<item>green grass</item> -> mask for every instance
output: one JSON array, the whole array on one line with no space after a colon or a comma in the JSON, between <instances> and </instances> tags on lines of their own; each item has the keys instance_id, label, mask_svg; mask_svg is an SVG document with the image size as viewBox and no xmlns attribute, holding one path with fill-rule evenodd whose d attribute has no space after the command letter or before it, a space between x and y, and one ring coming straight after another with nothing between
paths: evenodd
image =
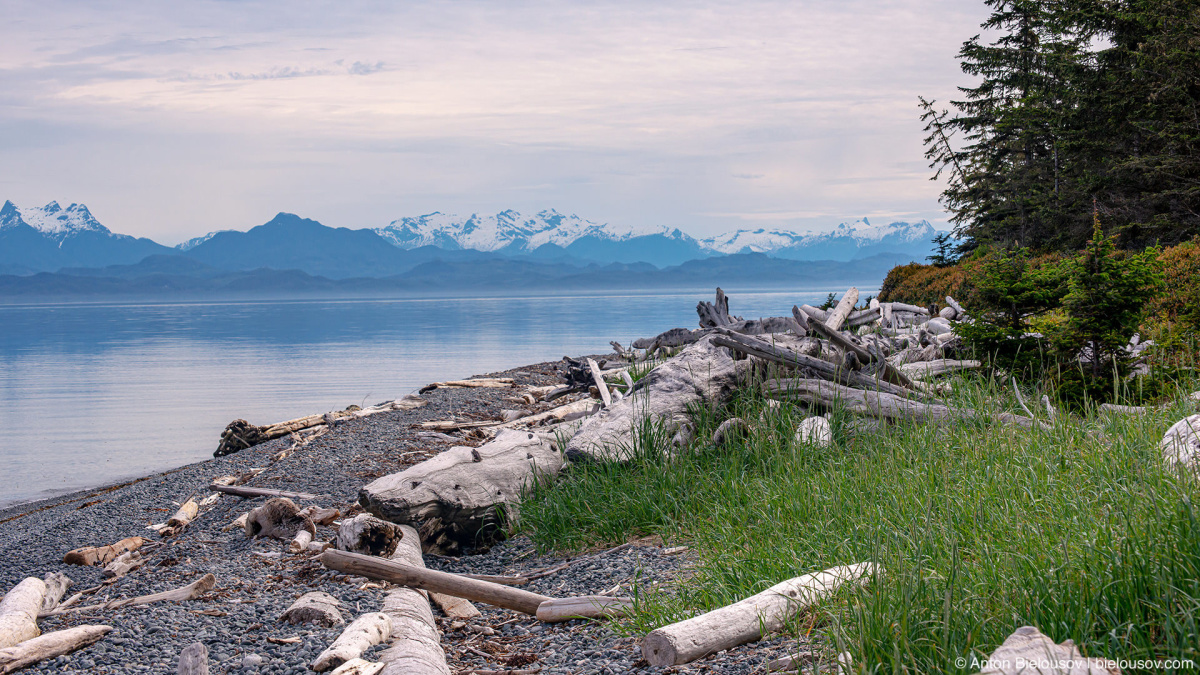
<instances>
[{"instance_id":1,"label":"green grass","mask_svg":"<svg viewBox=\"0 0 1200 675\"><path fill-rule=\"evenodd\" d=\"M799 574L862 561L877 561L886 571L864 589L845 592L793 626L793 632L822 631L832 652L850 650L858 669L879 672L976 672L954 667L955 657L986 656L1016 627L1032 623L1057 641L1073 638L1087 655L1115 658L1190 658L1200 664L1200 531L1197 484L1163 469L1157 445L1165 430L1189 410L1182 401L1169 410L1142 416L1063 418L1050 430L1019 430L980 421L944 429L912 425L892 427L883 433L848 434L850 417L834 410L835 444L827 449L792 443L794 428L806 414L798 405L772 408L755 395L745 393L721 410L694 410L698 439L708 439L716 425L733 414L757 422L750 438L714 447L701 442L670 459L662 454L668 437L658 429L645 429L632 463L576 466L558 482L539 485L522 507L521 525L543 549L572 549L652 534L693 546L699 557L693 578L675 588L638 590L638 613L623 629L640 633L703 609L716 608ZM1017 412L1011 392L982 383L958 381L952 401L982 409L997 401Z\"/></svg>"}]
</instances>

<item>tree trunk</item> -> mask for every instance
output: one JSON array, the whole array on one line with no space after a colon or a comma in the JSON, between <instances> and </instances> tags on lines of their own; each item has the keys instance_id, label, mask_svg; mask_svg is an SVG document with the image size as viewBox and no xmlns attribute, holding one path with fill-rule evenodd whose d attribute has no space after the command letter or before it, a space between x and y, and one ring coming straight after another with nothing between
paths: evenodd
<instances>
[{"instance_id":1,"label":"tree trunk","mask_svg":"<svg viewBox=\"0 0 1200 675\"><path fill-rule=\"evenodd\" d=\"M379 655L380 661L384 664L383 675L450 675L434 619L428 601L422 592L413 588L401 588L388 593L384 600L382 611L392 620L393 632L397 637L390 647ZM412 527L402 526L402 537L390 560L378 562L410 569L425 571L419 534ZM321 557L324 563L324 556L335 552L329 551Z\"/></svg>"},{"instance_id":2,"label":"tree trunk","mask_svg":"<svg viewBox=\"0 0 1200 675\"><path fill-rule=\"evenodd\" d=\"M266 496L267 497L279 497L304 500L312 499L316 499L318 495L307 493L295 492L273 489L242 486L230 486L213 484L208 487L214 491L249 499Z\"/></svg>"},{"instance_id":3,"label":"tree trunk","mask_svg":"<svg viewBox=\"0 0 1200 675\"><path fill-rule=\"evenodd\" d=\"M398 525L380 519L369 514L358 514L353 518L342 522L338 529L335 545L339 550L348 551L369 555L387 557L393 553L402 536L401 530Z\"/></svg>"},{"instance_id":4,"label":"tree trunk","mask_svg":"<svg viewBox=\"0 0 1200 675\"><path fill-rule=\"evenodd\" d=\"M39 614L47 613L54 610L59 604L66 591L73 583L71 579L61 572L54 572L46 575L43 580L46 585L47 589L40 609Z\"/></svg>"},{"instance_id":5,"label":"tree trunk","mask_svg":"<svg viewBox=\"0 0 1200 675\"><path fill-rule=\"evenodd\" d=\"M96 625L82 625L63 630L56 631L28 639L16 645L0 649L0 674L10 673L33 664L67 654L97 641L112 630L112 626Z\"/></svg>"},{"instance_id":6,"label":"tree trunk","mask_svg":"<svg viewBox=\"0 0 1200 675\"><path fill-rule=\"evenodd\" d=\"M633 608L632 598L601 596L580 596L568 598L548 600L539 606L536 615L539 620L550 623L561 622L577 618L592 619L611 618L625 614Z\"/></svg>"},{"instance_id":7,"label":"tree trunk","mask_svg":"<svg viewBox=\"0 0 1200 675\"><path fill-rule=\"evenodd\" d=\"M278 619L293 624L315 623L322 626L329 627L344 624L344 620L339 610L340 601L325 592L313 591L301 595Z\"/></svg>"},{"instance_id":8,"label":"tree trunk","mask_svg":"<svg viewBox=\"0 0 1200 675\"><path fill-rule=\"evenodd\" d=\"M828 319L823 323L833 331L840 330L846 319L857 303L859 296L859 290L854 287L848 289L830 315Z\"/></svg>"},{"instance_id":9,"label":"tree trunk","mask_svg":"<svg viewBox=\"0 0 1200 675\"><path fill-rule=\"evenodd\" d=\"M360 657L367 649L388 639L392 632L392 619L386 614L378 612L361 616L351 623L332 644L318 656L311 666L312 670L320 672L336 668L353 659Z\"/></svg>"},{"instance_id":10,"label":"tree trunk","mask_svg":"<svg viewBox=\"0 0 1200 675\"><path fill-rule=\"evenodd\" d=\"M109 563L121 554L139 549L147 541L141 537L129 537L113 544L101 547L86 547L73 550L64 555L63 562L67 564L90 566Z\"/></svg>"},{"instance_id":11,"label":"tree trunk","mask_svg":"<svg viewBox=\"0 0 1200 675\"><path fill-rule=\"evenodd\" d=\"M12 647L26 640L36 637L40 632L37 623L37 618L47 591L45 582L34 577L28 577L11 589L0 602L0 648Z\"/></svg>"}]
</instances>

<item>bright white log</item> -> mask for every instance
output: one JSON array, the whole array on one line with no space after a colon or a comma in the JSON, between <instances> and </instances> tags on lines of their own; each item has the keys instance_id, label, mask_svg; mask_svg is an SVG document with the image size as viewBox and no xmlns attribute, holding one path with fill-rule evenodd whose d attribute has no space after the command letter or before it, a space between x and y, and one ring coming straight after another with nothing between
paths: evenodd
<instances>
[{"instance_id":1,"label":"bright white log","mask_svg":"<svg viewBox=\"0 0 1200 675\"><path fill-rule=\"evenodd\" d=\"M107 564L123 553L139 549L147 540L141 537L130 537L110 545L99 547L85 547L73 550L64 555L63 562L67 564L90 566L98 564Z\"/></svg>"},{"instance_id":2,"label":"bright white log","mask_svg":"<svg viewBox=\"0 0 1200 675\"><path fill-rule=\"evenodd\" d=\"M377 612L361 616L351 623L332 644L318 656L311 666L312 670L320 672L336 668L353 659L360 657L367 649L388 639L392 633L392 622L389 616L381 612Z\"/></svg>"},{"instance_id":3,"label":"bright white log","mask_svg":"<svg viewBox=\"0 0 1200 675\"><path fill-rule=\"evenodd\" d=\"M871 309L854 312L848 316L845 323L845 327L850 328L854 328L876 322L881 319L881 313L877 306Z\"/></svg>"},{"instance_id":4,"label":"bright white log","mask_svg":"<svg viewBox=\"0 0 1200 675\"><path fill-rule=\"evenodd\" d=\"M1115 668L1116 663L1094 658L1085 658L1071 639L1058 645L1032 625L1016 629L989 657L986 666L979 675L1112 675L1114 671L1109 669L1109 663Z\"/></svg>"},{"instance_id":5,"label":"bright white log","mask_svg":"<svg viewBox=\"0 0 1200 675\"><path fill-rule=\"evenodd\" d=\"M952 332L952 328L947 320L939 316L939 317L931 319L924 324L927 330L934 335L939 335Z\"/></svg>"},{"instance_id":6,"label":"bright white log","mask_svg":"<svg viewBox=\"0 0 1200 675\"><path fill-rule=\"evenodd\" d=\"M189 498L167 522L168 526L176 528L182 528L191 522L198 514L199 507L197 503L194 499Z\"/></svg>"},{"instance_id":7,"label":"bright white log","mask_svg":"<svg viewBox=\"0 0 1200 675\"><path fill-rule=\"evenodd\" d=\"M686 420L689 405L719 401L733 391L737 381L738 366L726 350L715 345L710 335L683 349L681 353L654 369L641 380L636 391L607 409L587 419L567 444L566 454L571 460L624 461L632 457L636 434L643 430L647 421L674 426Z\"/></svg>"},{"instance_id":8,"label":"bright white log","mask_svg":"<svg viewBox=\"0 0 1200 675\"><path fill-rule=\"evenodd\" d=\"M934 359L936 360L904 364L900 368L902 372L915 379L930 379L944 374L982 367L981 361L972 360L964 360Z\"/></svg>"},{"instance_id":9,"label":"bright white log","mask_svg":"<svg viewBox=\"0 0 1200 675\"><path fill-rule=\"evenodd\" d=\"M392 554L402 535L398 525L380 519L370 514L358 514L354 518L343 521L338 529L335 545L339 550L386 557Z\"/></svg>"},{"instance_id":10,"label":"bright white log","mask_svg":"<svg viewBox=\"0 0 1200 675\"><path fill-rule=\"evenodd\" d=\"M832 330L840 330L851 312L858 301L859 295L859 289L852 287L845 293L824 324Z\"/></svg>"},{"instance_id":11,"label":"bright white log","mask_svg":"<svg viewBox=\"0 0 1200 675\"><path fill-rule=\"evenodd\" d=\"M966 315L965 311L959 303L955 301L955 299L947 295L945 299L948 306L954 309L956 313L956 319L961 321Z\"/></svg>"},{"instance_id":12,"label":"bright white log","mask_svg":"<svg viewBox=\"0 0 1200 675\"><path fill-rule=\"evenodd\" d=\"M66 575L60 572L54 572L46 575L43 579L47 589L40 609L40 613L46 613L54 610L59 604L66 591L73 583L71 579Z\"/></svg>"},{"instance_id":13,"label":"bright white log","mask_svg":"<svg viewBox=\"0 0 1200 675\"><path fill-rule=\"evenodd\" d=\"M384 663L370 662L360 658L356 658L346 662L333 671L330 675L377 675L384 667Z\"/></svg>"},{"instance_id":14,"label":"bright white log","mask_svg":"<svg viewBox=\"0 0 1200 675\"><path fill-rule=\"evenodd\" d=\"M85 612L99 610L111 610L129 606L141 606L170 601L187 601L195 599L212 589L215 585L215 576L210 573L204 575L199 579L186 586L162 592L125 599L119 599L87 606L76 606L66 607L70 601L45 616L53 616L73 612Z\"/></svg>"},{"instance_id":15,"label":"bright white log","mask_svg":"<svg viewBox=\"0 0 1200 675\"><path fill-rule=\"evenodd\" d=\"M308 547L312 542L314 534L304 529L298 531L293 539L289 544L289 552L296 553L306 551Z\"/></svg>"},{"instance_id":16,"label":"bright white log","mask_svg":"<svg viewBox=\"0 0 1200 675\"><path fill-rule=\"evenodd\" d=\"M612 398L602 373L596 362L589 357L586 361L592 374L595 384L599 392L605 408L611 407L612 403Z\"/></svg>"},{"instance_id":17,"label":"bright white log","mask_svg":"<svg viewBox=\"0 0 1200 675\"><path fill-rule=\"evenodd\" d=\"M427 387L438 388L512 388L515 384L513 378L476 378L472 379L430 383Z\"/></svg>"},{"instance_id":18,"label":"bright white log","mask_svg":"<svg viewBox=\"0 0 1200 675\"><path fill-rule=\"evenodd\" d=\"M292 624L315 623L327 627L344 624L344 620L338 608L340 604L338 600L329 594L319 591L314 591L301 595L280 617L280 621L286 621Z\"/></svg>"},{"instance_id":19,"label":"bright white log","mask_svg":"<svg viewBox=\"0 0 1200 675\"><path fill-rule=\"evenodd\" d=\"M889 304L891 304L893 312L903 312L921 315L927 317L929 316L929 312L928 308L902 303L894 302Z\"/></svg>"},{"instance_id":20,"label":"bright white log","mask_svg":"<svg viewBox=\"0 0 1200 675\"><path fill-rule=\"evenodd\" d=\"M863 584L877 572L877 566L871 563L860 563L855 565L832 568L823 572L804 575L778 584L760 593L728 606L650 632L642 642L643 657L653 666L668 666L688 663L706 655L760 639L764 634L778 630L788 618L828 597L847 584Z\"/></svg>"},{"instance_id":21,"label":"bright white log","mask_svg":"<svg viewBox=\"0 0 1200 675\"><path fill-rule=\"evenodd\" d=\"M208 650L205 644L201 642L195 642L184 648L180 653L177 670L177 675L208 675L209 671L208 664Z\"/></svg>"},{"instance_id":22,"label":"bright white log","mask_svg":"<svg viewBox=\"0 0 1200 675\"><path fill-rule=\"evenodd\" d=\"M428 592L430 600L436 604L447 617L454 619L472 619L483 615L471 602L465 599L445 594L432 592Z\"/></svg>"},{"instance_id":23,"label":"bright white log","mask_svg":"<svg viewBox=\"0 0 1200 675\"><path fill-rule=\"evenodd\" d=\"M82 625L30 638L16 645L0 649L0 674L7 674L33 664L67 654L97 641L112 630L112 626L96 625Z\"/></svg>"},{"instance_id":24,"label":"bright white log","mask_svg":"<svg viewBox=\"0 0 1200 675\"><path fill-rule=\"evenodd\" d=\"M603 596L581 596L575 597L549 600L538 606L537 613L537 618L542 621L550 623L561 622L573 619L595 619L612 618L628 612L633 606L632 598Z\"/></svg>"},{"instance_id":25,"label":"bright white log","mask_svg":"<svg viewBox=\"0 0 1200 675\"><path fill-rule=\"evenodd\" d=\"M497 526L497 511L516 503L539 476L554 476L562 469L563 460L555 442L532 432L502 429L494 440L478 448L455 447L400 472L379 478L363 487L359 494L359 502L370 512L390 522L417 525L427 546L448 553L456 552L461 545L473 545L481 532Z\"/></svg>"},{"instance_id":26,"label":"bright white log","mask_svg":"<svg viewBox=\"0 0 1200 675\"><path fill-rule=\"evenodd\" d=\"M799 444L807 444L819 447L826 447L832 444L833 440L832 430L828 420L823 417L810 417L801 421L795 434L795 442Z\"/></svg>"},{"instance_id":27,"label":"bright white log","mask_svg":"<svg viewBox=\"0 0 1200 675\"><path fill-rule=\"evenodd\" d=\"M47 591L45 581L29 576L12 588L0 603L0 648L12 647L23 641L36 637L40 632L37 623L37 618Z\"/></svg>"},{"instance_id":28,"label":"bright white log","mask_svg":"<svg viewBox=\"0 0 1200 675\"><path fill-rule=\"evenodd\" d=\"M948 321L956 319L957 313L952 307L944 307L939 313L939 317Z\"/></svg>"},{"instance_id":29,"label":"bright white log","mask_svg":"<svg viewBox=\"0 0 1200 675\"><path fill-rule=\"evenodd\" d=\"M1169 467L1176 467L1189 470L1194 474L1200 471L1200 415L1193 415L1182 420L1173 425L1165 434L1160 446L1164 461Z\"/></svg>"},{"instance_id":30,"label":"bright white log","mask_svg":"<svg viewBox=\"0 0 1200 675\"><path fill-rule=\"evenodd\" d=\"M389 648L377 656L384 665L382 675L450 675L450 670L446 663L445 654L440 643L440 636L428 601L421 591L411 588L401 588L389 592L383 602L382 612L388 615L392 622L392 633L397 636ZM424 568L420 539L417 531L408 526L402 526L402 538L391 557L392 561L413 567Z\"/></svg>"}]
</instances>

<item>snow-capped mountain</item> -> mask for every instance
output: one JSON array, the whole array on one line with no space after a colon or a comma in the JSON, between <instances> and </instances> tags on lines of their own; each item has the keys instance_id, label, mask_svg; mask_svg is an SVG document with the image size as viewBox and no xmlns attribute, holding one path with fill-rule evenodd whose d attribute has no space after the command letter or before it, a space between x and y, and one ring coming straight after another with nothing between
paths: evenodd
<instances>
[{"instance_id":1,"label":"snow-capped mountain","mask_svg":"<svg viewBox=\"0 0 1200 675\"><path fill-rule=\"evenodd\" d=\"M85 205L73 203L64 210L56 201L39 208L20 208L7 200L0 209L0 270L18 273L27 273L39 271L54 271L64 267L89 266L100 266L135 263L150 255L168 252L172 250L149 240L113 233L96 219Z\"/></svg>"},{"instance_id":2,"label":"snow-capped mountain","mask_svg":"<svg viewBox=\"0 0 1200 675\"><path fill-rule=\"evenodd\" d=\"M210 232L204 235L192 238L175 246L177 250L185 252L190 250L208 241L217 235L228 232L234 232L235 230L226 229Z\"/></svg>"},{"instance_id":3,"label":"snow-capped mountain","mask_svg":"<svg viewBox=\"0 0 1200 675\"><path fill-rule=\"evenodd\" d=\"M931 224L923 220L916 223L896 222L881 226L871 224L867 217L850 223L841 223L832 231L819 233L761 229L753 230L742 230L704 239L699 242L703 249L723 254L758 252L791 258L803 254L805 259L842 259L841 255L850 250L860 255L886 251L903 251L916 247L927 251L931 239L936 233Z\"/></svg>"},{"instance_id":4,"label":"snow-capped mountain","mask_svg":"<svg viewBox=\"0 0 1200 675\"><path fill-rule=\"evenodd\" d=\"M691 238L676 229L673 233L669 228L638 228L597 223L583 219L576 215L565 215L551 209L542 211L529 218L514 210L508 210L492 215L472 214L466 218L439 212L396 220L374 232L402 248L409 249L425 246L434 246L446 249L470 249L489 252L502 250L530 252L548 244L565 248L579 240L589 237L610 241L623 241L644 236L661 235L676 238Z\"/></svg>"}]
</instances>

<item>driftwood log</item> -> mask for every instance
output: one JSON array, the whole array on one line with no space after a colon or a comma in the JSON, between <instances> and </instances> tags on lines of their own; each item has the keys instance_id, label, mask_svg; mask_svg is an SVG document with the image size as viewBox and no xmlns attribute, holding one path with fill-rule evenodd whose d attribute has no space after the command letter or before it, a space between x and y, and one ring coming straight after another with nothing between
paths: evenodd
<instances>
[{"instance_id":1,"label":"driftwood log","mask_svg":"<svg viewBox=\"0 0 1200 675\"><path fill-rule=\"evenodd\" d=\"M124 553L105 567L102 573L103 578L114 579L119 578L143 566L144 562L140 552L135 552Z\"/></svg>"},{"instance_id":2,"label":"driftwood log","mask_svg":"<svg viewBox=\"0 0 1200 675\"><path fill-rule=\"evenodd\" d=\"M733 417L721 423L712 435L711 444L717 446L724 444L726 441L739 438L745 438L751 431L751 427L746 421L739 417Z\"/></svg>"},{"instance_id":3,"label":"driftwood log","mask_svg":"<svg viewBox=\"0 0 1200 675\"><path fill-rule=\"evenodd\" d=\"M832 430L828 420L823 417L810 417L801 421L797 428L794 439L797 444L806 444L821 447L826 447L832 445L833 439Z\"/></svg>"},{"instance_id":4,"label":"driftwood log","mask_svg":"<svg viewBox=\"0 0 1200 675\"><path fill-rule=\"evenodd\" d=\"M315 525L309 517L303 514L301 510L291 499L276 496L248 513L245 525L245 533L248 538L262 536L284 540L294 540L299 532L304 531L310 535L309 542L316 533Z\"/></svg>"},{"instance_id":5,"label":"driftwood log","mask_svg":"<svg viewBox=\"0 0 1200 675\"><path fill-rule=\"evenodd\" d=\"M854 307L857 303L859 296L859 290L852 286L843 296L824 323L824 325L835 331L840 330Z\"/></svg>"},{"instance_id":6,"label":"driftwood log","mask_svg":"<svg viewBox=\"0 0 1200 675\"><path fill-rule=\"evenodd\" d=\"M465 599L440 593L430 592L428 594L431 601L436 604L445 615L453 619L472 619L481 616L482 613L469 601Z\"/></svg>"},{"instance_id":7,"label":"driftwood log","mask_svg":"<svg viewBox=\"0 0 1200 675\"><path fill-rule=\"evenodd\" d=\"M462 576L353 553L330 550L320 556L321 563L331 569L345 573L383 580L416 588L465 598L474 602L480 602L536 616L538 605L552 598L520 589Z\"/></svg>"},{"instance_id":8,"label":"driftwood log","mask_svg":"<svg viewBox=\"0 0 1200 675\"><path fill-rule=\"evenodd\" d=\"M595 596L582 596L549 600L539 605L536 615L539 620L550 623L561 622L574 619L605 619L623 615L633 608L632 598L603 596Z\"/></svg>"},{"instance_id":9,"label":"driftwood log","mask_svg":"<svg viewBox=\"0 0 1200 675\"><path fill-rule=\"evenodd\" d=\"M738 371L737 364L726 350L715 344L712 337L707 337L684 349L680 354L654 369L641 380L633 393L600 413L588 418L567 444L566 455L573 460L627 460L632 456L636 433L640 433L647 421L676 427L687 419L688 406L700 403L712 403L723 399L735 388Z\"/></svg>"},{"instance_id":10,"label":"driftwood log","mask_svg":"<svg viewBox=\"0 0 1200 675\"><path fill-rule=\"evenodd\" d=\"M347 627L332 644L319 655L310 666L313 671L321 672L336 668L349 661L359 657L367 650L373 646L387 640L392 635L392 621L390 615L380 612L361 615Z\"/></svg>"},{"instance_id":11,"label":"driftwood log","mask_svg":"<svg viewBox=\"0 0 1200 675\"><path fill-rule=\"evenodd\" d=\"M854 413L892 420L909 420L946 426L981 417L975 410L952 408L943 404L919 402L885 393L859 390L820 380L808 379L779 379L763 382L763 393L770 398L798 400L813 405L828 407L840 405ZM1004 413L991 416L994 421L1026 428L1038 426L1036 421L1028 417Z\"/></svg>"},{"instance_id":12,"label":"driftwood log","mask_svg":"<svg viewBox=\"0 0 1200 675\"><path fill-rule=\"evenodd\" d=\"M877 569L873 563L861 563L801 576L778 584L760 593L728 606L652 631L643 639L642 655L652 666L669 666L687 663L703 656L761 638L764 634L778 630L789 617L829 596L847 584L863 584L873 576Z\"/></svg>"},{"instance_id":13,"label":"driftwood log","mask_svg":"<svg viewBox=\"0 0 1200 675\"><path fill-rule=\"evenodd\" d=\"M209 573L204 575L199 579L186 586L162 592L125 599L119 599L87 606L77 606L67 607L68 602L53 611L42 616L53 616L73 612L84 612L100 610L111 610L129 606L144 606L166 601L187 601L196 599L215 587L215 576Z\"/></svg>"},{"instance_id":14,"label":"driftwood log","mask_svg":"<svg viewBox=\"0 0 1200 675\"><path fill-rule=\"evenodd\" d=\"M355 658L343 664L330 673L333 675L377 675L384 669L385 664L377 662L371 662L361 658Z\"/></svg>"},{"instance_id":15,"label":"driftwood log","mask_svg":"<svg viewBox=\"0 0 1200 675\"><path fill-rule=\"evenodd\" d=\"M338 529L335 545L339 550L348 551L369 555L388 557L393 553L402 536L400 527L393 523L382 520L372 515L363 513L342 522Z\"/></svg>"},{"instance_id":16,"label":"driftwood log","mask_svg":"<svg viewBox=\"0 0 1200 675\"><path fill-rule=\"evenodd\" d=\"M429 402L417 396L409 396L402 399L387 402L368 408L362 409L355 407L342 411L308 416L264 426L254 425L243 419L234 420L223 430L217 450L213 452L215 457L223 456L310 428L394 410L408 410L425 406Z\"/></svg>"},{"instance_id":17,"label":"driftwood log","mask_svg":"<svg viewBox=\"0 0 1200 675\"><path fill-rule=\"evenodd\" d=\"M852 353L863 363L879 362L881 367L880 378L898 386L910 389L917 389L911 380L905 375L891 366L889 362L870 352L840 332L832 329L820 322L810 320L799 308L793 306L793 317L798 325L805 329L810 329L817 333L848 353Z\"/></svg>"},{"instance_id":18,"label":"driftwood log","mask_svg":"<svg viewBox=\"0 0 1200 675\"><path fill-rule=\"evenodd\" d=\"M59 605L65 592L73 583L71 579L66 575L60 572L54 572L46 575L43 579L46 586L46 592L38 614L42 614L53 611Z\"/></svg>"},{"instance_id":19,"label":"driftwood log","mask_svg":"<svg viewBox=\"0 0 1200 675\"><path fill-rule=\"evenodd\" d=\"M314 623L326 627L331 627L344 624L344 620L339 609L340 602L335 598L327 593L319 591L312 591L302 595L280 616L279 620L294 624Z\"/></svg>"},{"instance_id":20,"label":"driftwood log","mask_svg":"<svg viewBox=\"0 0 1200 675\"><path fill-rule=\"evenodd\" d=\"M593 359L589 358L586 361L593 377L594 382L605 408L612 406L612 399L606 382L600 368Z\"/></svg>"},{"instance_id":21,"label":"driftwood log","mask_svg":"<svg viewBox=\"0 0 1200 675\"><path fill-rule=\"evenodd\" d=\"M37 624L37 620L47 589L45 582L34 577L28 577L12 588L0 602L0 648L9 648L39 635L40 631Z\"/></svg>"},{"instance_id":22,"label":"driftwood log","mask_svg":"<svg viewBox=\"0 0 1200 675\"><path fill-rule=\"evenodd\" d=\"M392 620L392 631L397 637L390 647L378 656L384 665L383 675L446 675L450 674L440 642L440 636L428 601L422 592L414 588L401 588L389 592L383 602L382 612ZM425 570L422 554L422 547L417 531L408 526L402 526L402 537L390 560L380 561L414 570Z\"/></svg>"},{"instance_id":23,"label":"driftwood log","mask_svg":"<svg viewBox=\"0 0 1200 675\"><path fill-rule=\"evenodd\" d=\"M981 367L981 362L974 360L964 360L936 359L936 360L912 363L901 366L901 371L910 377L920 379L933 378L944 374L957 372Z\"/></svg>"},{"instance_id":24,"label":"driftwood log","mask_svg":"<svg viewBox=\"0 0 1200 675\"><path fill-rule=\"evenodd\" d=\"M1200 415L1193 415L1182 420L1173 425L1166 433L1160 444L1160 448L1164 461L1168 467L1175 467L1189 471L1196 475L1200 470Z\"/></svg>"},{"instance_id":25,"label":"driftwood log","mask_svg":"<svg viewBox=\"0 0 1200 675\"><path fill-rule=\"evenodd\" d=\"M56 631L28 639L16 645L0 649L0 674L10 673L33 664L67 654L98 641L113 629L110 625L82 625L62 630Z\"/></svg>"},{"instance_id":26,"label":"driftwood log","mask_svg":"<svg viewBox=\"0 0 1200 675\"><path fill-rule=\"evenodd\" d=\"M498 526L498 511L518 502L524 490L528 489L539 476L554 476L562 469L563 460L555 443L532 432L502 429L494 440L478 448L455 447L403 471L376 479L362 488L359 495L359 503L368 511L386 520L416 526L428 550L452 553L492 535Z\"/></svg>"},{"instance_id":27,"label":"driftwood log","mask_svg":"<svg viewBox=\"0 0 1200 675\"><path fill-rule=\"evenodd\" d=\"M1059 644L1032 626L1023 626L1014 632L991 654L979 675L1059 675L1115 675L1109 668L1110 664L1115 667L1115 662L1108 662L1102 659L1084 657L1071 639Z\"/></svg>"},{"instance_id":28,"label":"driftwood log","mask_svg":"<svg viewBox=\"0 0 1200 675\"><path fill-rule=\"evenodd\" d=\"M204 642L195 642L181 650L177 670L177 675L208 675L209 671L208 664L208 650Z\"/></svg>"},{"instance_id":29,"label":"driftwood log","mask_svg":"<svg viewBox=\"0 0 1200 675\"><path fill-rule=\"evenodd\" d=\"M318 495L306 493L254 487L212 484L208 488L214 491L249 499L260 497L279 497L293 499L316 499Z\"/></svg>"},{"instance_id":30,"label":"driftwood log","mask_svg":"<svg viewBox=\"0 0 1200 675\"><path fill-rule=\"evenodd\" d=\"M64 555L63 562L67 564L90 566L99 564L103 565L109 563L121 554L139 549L147 540L141 537L130 537L110 545L99 547L86 547L73 550Z\"/></svg>"}]
</instances>

